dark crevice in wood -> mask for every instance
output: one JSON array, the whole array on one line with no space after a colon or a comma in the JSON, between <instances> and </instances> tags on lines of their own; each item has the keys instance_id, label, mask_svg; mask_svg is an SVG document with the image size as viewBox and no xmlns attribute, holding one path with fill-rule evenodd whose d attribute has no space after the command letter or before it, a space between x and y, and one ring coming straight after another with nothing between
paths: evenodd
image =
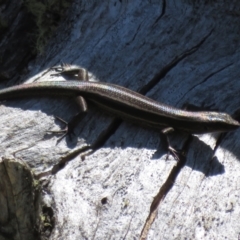
<instances>
[{"instance_id":1,"label":"dark crevice in wood","mask_svg":"<svg viewBox=\"0 0 240 240\"><path fill-rule=\"evenodd\" d=\"M85 152L89 150L90 149L92 148L89 146L85 146L80 148L79 148L63 157L62 157L60 161L52 167L51 174L53 174L53 175L57 173L62 169L65 167L66 163L67 163L76 157L80 154Z\"/></svg>"},{"instance_id":2,"label":"dark crevice in wood","mask_svg":"<svg viewBox=\"0 0 240 240\"><path fill-rule=\"evenodd\" d=\"M40 173L35 175L36 180L37 179L40 179L46 177L50 175L54 175L64 168L66 164L67 163L76 157L80 154L86 152L92 148L89 146L85 146L80 148L79 148L63 157L61 159L58 163L53 166L51 170L43 172Z\"/></svg>"},{"instance_id":3,"label":"dark crevice in wood","mask_svg":"<svg viewBox=\"0 0 240 240\"><path fill-rule=\"evenodd\" d=\"M141 28L142 24L144 21L142 21L139 25L134 35L130 41L126 43L126 45L130 45L135 39L137 35L140 28Z\"/></svg>"},{"instance_id":4,"label":"dark crevice in wood","mask_svg":"<svg viewBox=\"0 0 240 240\"><path fill-rule=\"evenodd\" d=\"M123 238L122 237L123 240L127 239L127 235L129 232L133 218L134 218L135 212L134 212L131 217L130 221L128 225L127 230Z\"/></svg>"},{"instance_id":5,"label":"dark crevice in wood","mask_svg":"<svg viewBox=\"0 0 240 240\"><path fill-rule=\"evenodd\" d=\"M166 9L166 0L163 0L162 3L162 11L159 17L155 20L155 24L164 16Z\"/></svg>"},{"instance_id":6,"label":"dark crevice in wood","mask_svg":"<svg viewBox=\"0 0 240 240\"><path fill-rule=\"evenodd\" d=\"M188 95L190 91L191 91L198 86L203 84L204 83L213 76L218 73L224 70L230 66L234 64L231 63L229 64L228 64L225 66L211 73L200 82L199 82L190 88L182 97L182 99L184 98L187 93Z\"/></svg>"},{"instance_id":7,"label":"dark crevice in wood","mask_svg":"<svg viewBox=\"0 0 240 240\"><path fill-rule=\"evenodd\" d=\"M57 173L62 169L65 167L66 163L67 163L79 155L82 154L81 158L83 162L84 161L86 156L88 156L92 154L104 145L109 138L113 135L118 128L122 122L122 120L115 118L105 131L103 132L91 146L85 146L78 149L72 152L61 158L61 159L58 163L54 165L50 171L47 171L39 174L35 177L38 179L51 175L53 175Z\"/></svg>"},{"instance_id":8,"label":"dark crevice in wood","mask_svg":"<svg viewBox=\"0 0 240 240\"><path fill-rule=\"evenodd\" d=\"M157 84L161 81L160 80L164 78L168 72L172 70L180 61L184 59L188 56L192 54L198 50L200 46L204 43L211 34L212 33L212 29L199 43L190 49L185 51L185 52L180 55L176 57L168 64L159 71L161 72L158 72L144 87L143 86L139 92L142 94L146 94L149 91Z\"/></svg>"},{"instance_id":9,"label":"dark crevice in wood","mask_svg":"<svg viewBox=\"0 0 240 240\"><path fill-rule=\"evenodd\" d=\"M190 144L192 140L192 135L189 135L188 139L186 140L182 149L181 152L180 158L176 165L173 168L164 184L161 187L159 191L155 197L154 198L152 203L150 207L150 211L145 223L145 224L142 230L140 239L143 240L147 239L147 236L150 229L156 217L158 208L160 204L164 199L173 186L176 179L181 170L185 165L186 161L186 157Z\"/></svg>"},{"instance_id":10,"label":"dark crevice in wood","mask_svg":"<svg viewBox=\"0 0 240 240\"><path fill-rule=\"evenodd\" d=\"M43 206L42 209L42 216L44 223L41 230L42 235L44 235L46 237L50 237L51 233L55 226L55 221L54 212L52 208L47 206Z\"/></svg>"},{"instance_id":11,"label":"dark crevice in wood","mask_svg":"<svg viewBox=\"0 0 240 240\"><path fill-rule=\"evenodd\" d=\"M122 122L123 122L122 120L118 118L114 118L113 120L105 131L103 131L93 144L91 146L91 151L88 153L82 156L82 160L84 161L85 157L93 153L102 147L108 140L116 131L119 127Z\"/></svg>"}]
</instances>

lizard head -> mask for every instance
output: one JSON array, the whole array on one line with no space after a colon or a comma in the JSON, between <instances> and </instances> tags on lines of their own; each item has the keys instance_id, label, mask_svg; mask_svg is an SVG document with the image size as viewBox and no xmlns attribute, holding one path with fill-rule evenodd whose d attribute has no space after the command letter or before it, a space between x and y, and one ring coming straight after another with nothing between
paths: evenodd
<instances>
[{"instance_id":1,"label":"lizard head","mask_svg":"<svg viewBox=\"0 0 240 240\"><path fill-rule=\"evenodd\" d=\"M203 131L206 132L225 132L229 131L234 130L240 127L240 123L236 120L232 118L229 114L225 113L217 112L205 112L207 113L203 113L203 117L205 120L205 125L203 122Z\"/></svg>"}]
</instances>

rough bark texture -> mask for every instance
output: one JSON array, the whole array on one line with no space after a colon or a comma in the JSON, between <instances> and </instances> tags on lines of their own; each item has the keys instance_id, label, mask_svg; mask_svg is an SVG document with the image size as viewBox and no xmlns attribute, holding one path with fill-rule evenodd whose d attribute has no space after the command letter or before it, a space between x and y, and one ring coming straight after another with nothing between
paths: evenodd
<instances>
[{"instance_id":1,"label":"rough bark texture","mask_svg":"<svg viewBox=\"0 0 240 240\"><path fill-rule=\"evenodd\" d=\"M37 211L37 206L33 206L38 195L37 186L33 181L33 177L30 170L22 161L18 161L11 159L4 158L0 165L0 173L1 177L0 182L0 199L1 207L0 224L1 222L0 229L1 233L0 238L1 240L10 239L15 239L19 240L24 239L39 239L39 235L36 227Z\"/></svg>"},{"instance_id":2,"label":"rough bark texture","mask_svg":"<svg viewBox=\"0 0 240 240\"><path fill-rule=\"evenodd\" d=\"M239 168L240 164L239 131L228 133L221 141L218 134L207 134L189 137L182 133L171 133L171 142L176 148L185 150L185 157L178 162L172 157L166 162L166 153L161 146L161 141L157 132L117 120L92 107L88 115L78 125L75 138L64 140L57 144L58 137L50 134L45 131L59 129L59 123L53 119L56 115L68 120L78 111L72 100L44 98L38 99L9 101L2 104L0 110L0 152L2 157L11 155L16 159L21 159L32 169L38 178L45 179L42 194L42 204L53 211L51 227L47 235L51 240L62 239L238 239L240 232L240 193ZM61 61L75 64L88 69L91 79L118 84L143 93L154 99L180 108L186 103L209 106L214 109L232 114L239 108L240 46L240 4L236 1L204 1L158 1L90 1L84 0L74 2L67 15L49 44L44 55L29 64L29 74L22 76L22 82L49 80L55 80L60 77L51 76L54 71L48 69ZM80 156L89 147L97 143L102 147L82 160ZM0 218L0 224L7 221Z\"/></svg>"}]
</instances>

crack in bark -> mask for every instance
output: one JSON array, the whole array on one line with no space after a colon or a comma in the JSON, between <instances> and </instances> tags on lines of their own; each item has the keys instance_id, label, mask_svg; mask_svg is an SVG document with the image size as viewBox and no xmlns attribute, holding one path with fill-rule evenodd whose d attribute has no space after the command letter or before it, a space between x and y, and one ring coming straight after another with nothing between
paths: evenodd
<instances>
[{"instance_id":1,"label":"crack in bark","mask_svg":"<svg viewBox=\"0 0 240 240\"><path fill-rule=\"evenodd\" d=\"M89 146L83 146L85 147L80 147L80 148L72 152L61 158L61 159L58 163L54 165L50 171L51 174L54 175L59 172L59 171L65 167L66 163L67 163L76 157L80 154L85 152L90 149L92 148ZM45 173L50 173L48 172L47 172ZM42 174L41 178L43 176Z\"/></svg>"},{"instance_id":2,"label":"crack in bark","mask_svg":"<svg viewBox=\"0 0 240 240\"><path fill-rule=\"evenodd\" d=\"M41 173L35 176L38 179L51 175L56 175L59 171L65 167L66 163L67 163L76 157L80 154L83 153L81 157L82 161L84 161L86 156L93 154L96 151L103 146L106 142L114 133L118 128L122 122L122 120L117 118L115 118L104 132L100 134L100 135L96 140L91 146L87 146L81 147L61 158L61 159L58 163L53 166L51 170L44 172Z\"/></svg>"},{"instance_id":3,"label":"crack in bark","mask_svg":"<svg viewBox=\"0 0 240 240\"><path fill-rule=\"evenodd\" d=\"M131 217L130 221L128 225L126 233L125 232L123 239L122 237L123 240L127 239L127 235L129 232L133 218L135 214L135 210Z\"/></svg>"},{"instance_id":4,"label":"crack in bark","mask_svg":"<svg viewBox=\"0 0 240 240\"><path fill-rule=\"evenodd\" d=\"M224 70L230 66L234 64L232 63L229 64L211 73L200 82L191 87L182 97L182 100L186 95L187 94L195 88L200 85L204 83L213 76L218 73Z\"/></svg>"},{"instance_id":5,"label":"crack in bark","mask_svg":"<svg viewBox=\"0 0 240 240\"><path fill-rule=\"evenodd\" d=\"M143 25L141 24L145 21L142 21L139 25L134 35L130 41L126 43L126 45L130 45L135 39L141 26Z\"/></svg>"},{"instance_id":6,"label":"crack in bark","mask_svg":"<svg viewBox=\"0 0 240 240\"><path fill-rule=\"evenodd\" d=\"M162 11L159 17L156 19L154 24L155 24L162 18L165 13L166 9L166 0L163 0L162 3Z\"/></svg>"},{"instance_id":7,"label":"crack in bark","mask_svg":"<svg viewBox=\"0 0 240 240\"><path fill-rule=\"evenodd\" d=\"M180 61L184 59L188 56L192 54L197 51L200 47L207 39L211 34L213 30L211 30L199 43L190 49L185 51L181 55L176 57L168 64L159 71L161 72L159 72L139 91L141 94L145 94L149 91L157 84L161 81L160 80L164 78L168 72L172 70Z\"/></svg>"},{"instance_id":8,"label":"crack in bark","mask_svg":"<svg viewBox=\"0 0 240 240\"><path fill-rule=\"evenodd\" d=\"M91 154L92 154L103 146L115 132L119 127L123 120L122 120L118 118L114 118L113 120L105 131L103 131L93 144L92 144L90 148L91 150L90 152L82 156L82 160L84 161L85 157Z\"/></svg>"},{"instance_id":9,"label":"crack in bark","mask_svg":"<svg viewBox=\"0 0 240 240\"><path fill-rule=\"evenodd\" d=\"M150 229L156 217L158 209L159 206L166 196L173 186L176 179L181 170L185 165L186 161L186 157L190 144L192 140L192 135L189 135L188 139L185 142L183 147L181 151L180 160L178 161L176 166L174 166L169 175L167 179L163 184L160 189L156 196L154 198L150 207L150 211L143 228L141 233L140 240L144 240L147 239L147 236Z\"/></svg>"}]
</instances>

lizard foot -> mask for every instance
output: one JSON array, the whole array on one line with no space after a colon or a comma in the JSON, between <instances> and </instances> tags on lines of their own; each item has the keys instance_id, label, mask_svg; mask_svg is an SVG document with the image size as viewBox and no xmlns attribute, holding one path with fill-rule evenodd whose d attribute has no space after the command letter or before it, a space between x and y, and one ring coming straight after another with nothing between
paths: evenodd
<instances>
[{"instance_id":1,"label":"lizard foot","mask_svg":"<svg viewBox=\"0 0 240 240\"><path fill-rule=\"evenodd\" d=\"M73 132L74 127L72 125L70 120L70 122L66 122L66 121L59 117L56 116L54 117L65 125L65 128L61 130L51 131L46 131L48 132L58 134L62 134L62 136L57 140L57 144L65 137L68 135L70 138L71 140L72 135L75 135L74 130Z\"/></svg>"},{"instance_id":2,"label":"lizard foot","mask_svg":"<svg viewBox=\"0 0 240 240\"><path fill-rule=\"evenodd\" d=\"M170 146L168 146L168 150L166 159L167 161L169 159L169 155L172 154L176 160L177 161L181 160L180 159L180 157L179 157L181 153L172 147Z\"/></svg>"}]
</instances>

